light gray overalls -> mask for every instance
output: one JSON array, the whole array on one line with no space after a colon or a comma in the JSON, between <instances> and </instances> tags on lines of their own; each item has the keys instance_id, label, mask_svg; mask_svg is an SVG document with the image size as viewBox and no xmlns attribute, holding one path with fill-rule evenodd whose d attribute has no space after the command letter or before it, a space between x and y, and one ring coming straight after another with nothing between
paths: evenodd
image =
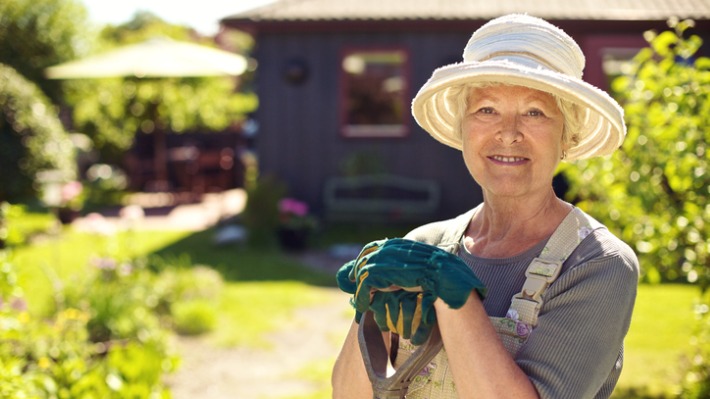
<instances>
[{"instance_id":1,"label":"light gray overalls","mask_svg":"<svg viewBox=\"0 0 710 399\"><path fill-rule=\"evenodd\" d=\"M427 342L418 347L403 339L398 340L398 350L394 364L395 373L386 369L389 358L376 325L371 314L366 313L360 324L359 341L368 374L372 383L375 398L442 399L457 398L454 382L448 366L448 358L442 346L439 331L436 327ZM571 254L580 242L594 230L604 226L577 208L573 208L551 236L539 256L534 259L526 270L526 279L521 292L513 296L508 314L504 317L490 317L491 322L508 352L514 357L536 325L539 312L543 302L542 295L560 274L564 262ZM454 254L458 253L462 237L467 226L465 222L457 224L457 228L445 233L438 246ZM469 220L480 207L460 216Z\"/></svg>"}]
</instances>

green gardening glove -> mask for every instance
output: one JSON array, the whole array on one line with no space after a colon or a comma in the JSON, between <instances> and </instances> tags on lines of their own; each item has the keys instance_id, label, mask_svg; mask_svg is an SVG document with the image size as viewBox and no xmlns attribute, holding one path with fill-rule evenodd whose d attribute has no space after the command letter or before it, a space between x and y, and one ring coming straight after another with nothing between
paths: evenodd
<instances>
[{"instance_id":1,"label":"green gardening glove","mask_svg":"<svg viewBox=\"0 0 710 399\"><path fill-rule=\"evenodd\" d=\"M357 289L357 285L355 281L356 276L357 266L362 267L367 261L366 256L379 249L379 246L387 240L383 239L384 240L374 241L364 246L357 257L357 258L346 263L340 268L336 274L336 280L340 289L346 293L355 294ZM359 323L363 312L356 309L355 321ZM351 303L354 307L354 296L351 300Z\"/></svg>"},{"instance_id":2,"label":"green gardening glove","mask_svg":"<svg viewBox=\"0 0 710 399\"><path fill-rule=\"evenodd\" d=\"M418 345L425 341L436 321L436 316L433 305L437 297L441 297L450 307L457 308L463 305L474 288L481 298L485 292L484 286L460 258L434 246L403 239L388 239L371 242L365 246L357 258L343 265L337 274L338 285L343 291L353 294L351 301L356 310L356 321L359 322L361 315L368 310L372 311L379 328L383 331L392 331Z\"/></svg>"},{"instance_id":3,"label":"green gardening glove","mask_svg":"<svg viewBox=\"0 0 710 399\"><path fill-rule=\"evenodd\" d=\"M433 307L433 303L436 299L431 293L397 290L388 292L380 291L375 291L370 309L378 326L381 331L391 331L406 339L410 340L413 345L422 345L429 336L436 321L436 314Z\"/></svg>"},{"instance_id":4,"label":"green gardening glove","mask_svg":"<svg viewBox=\"0 0 710 399\"><path fill-rule=\"evenodd\" d=\"M434 246L410 240L396 238L377 242L377 244L369 246L366 254L357 259L350 272L350 280L355 282L354 307L363 314L370 306L370 291L375 290L386 290L396 287L413 290L418 289L441 299L453 308L461 308L473 289L482 297L485 295L485 286L459 257Z\"/></svg>"}]
</instances>

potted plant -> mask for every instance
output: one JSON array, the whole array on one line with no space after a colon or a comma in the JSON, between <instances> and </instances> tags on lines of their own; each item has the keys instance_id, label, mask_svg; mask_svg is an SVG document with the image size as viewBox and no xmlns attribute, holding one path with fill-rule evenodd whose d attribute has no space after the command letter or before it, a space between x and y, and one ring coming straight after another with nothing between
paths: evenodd
<instances>
[{"instance_id":1,"label":"potted plant","mask_svg":"<svg viewBox=\"0 0 710 399\"><path fill-rule=\"evenodd\" d=\"M277 233L280 245L286 250L291 251L299 251L303 250L307 247L309 238L317 226L317 221L315 217L309 214L309 207L305 202L292 198L283 198L278 203L279 225L278 223Z\"/></svg>"}]
</instances>

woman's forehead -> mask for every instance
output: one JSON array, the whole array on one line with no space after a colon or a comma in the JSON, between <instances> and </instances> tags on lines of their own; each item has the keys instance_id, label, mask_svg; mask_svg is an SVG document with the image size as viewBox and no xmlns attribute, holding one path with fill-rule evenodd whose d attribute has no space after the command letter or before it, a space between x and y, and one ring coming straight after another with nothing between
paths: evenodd
<instances>
[{"instance_id":1,"label":"woman's forehead","mask_svg":"<svg viewBox=\"0 0 710 399\"><path fill-rule=\"evenodd\" d=\"M528 87L520 86L497 84L493 84L480 87L472 87L469 91L469 101L481 100L485 99L492 100L507 100L511 99L527 101L538 101L555 103L554 96L549 93Z\"/></svg>"}]
</instances>

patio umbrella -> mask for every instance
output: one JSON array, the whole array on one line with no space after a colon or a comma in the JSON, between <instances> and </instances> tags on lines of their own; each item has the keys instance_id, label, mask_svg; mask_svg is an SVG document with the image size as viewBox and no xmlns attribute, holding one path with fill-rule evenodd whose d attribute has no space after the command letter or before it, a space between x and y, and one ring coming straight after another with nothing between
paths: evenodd
<instances>
[{"instance_id":1,"label":"patio umbrella","mask_svg":"<svg viewBox=\"0 0 710 399\"><path fill-rule=\"evenodd\" d=\"M45 69L46 76L51 79L83 79L121 77L152 78L217 76L234 76L243 74L247 68L247 59L240 55L201 45L161 37L147 40L143 42L124 46L94 56L53 66ZM165 133L158 128L155 132L155 169L158 187L167 187L167 174Z\"/></svg>"},{"instance_id":2,"label":"patio umbrella","mask_svg":"<svg viewBox=\"0 0 710 399\"><path fill-rule=\"evenodd\" d=\"M141 78L146 77L186 77L232 75L240 75L247 69L247 59L240 55L213 48L187 42L183 42L161 37L147 40L143 42L122 47L94 56L53 66L46 69L46 76L51 79L72 79L122 77L133 76Z\"/></svg>"}]
</instances>

